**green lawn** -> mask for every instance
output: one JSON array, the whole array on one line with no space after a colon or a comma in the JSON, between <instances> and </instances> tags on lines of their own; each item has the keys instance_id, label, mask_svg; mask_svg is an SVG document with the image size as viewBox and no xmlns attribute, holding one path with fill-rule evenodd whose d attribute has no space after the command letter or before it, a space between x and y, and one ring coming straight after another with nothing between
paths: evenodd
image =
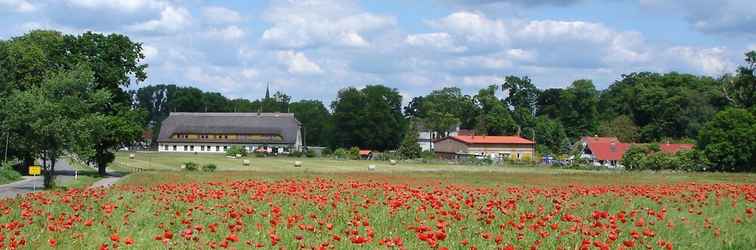
<instances>
[{"instance_id":1,"label":"green lawn","mask_svg":"<svg viewBox=\"0 0 756 250\"><path fill-rule=\"evenodd\" d=\"M184 180L202 181L208 179L278 178L297 177L361 177L393 180L414 179L471 184L490 184L499 185L506 184L531 185L596 184L659 184L684 182L731 183L756 183L756 174L704 173L636 172L614 171L598 171L559 169L540 166L503 166L472 166L448 164L431 164L399 162L395 167L384 161L341 160L327 158L245 157L252 162L249 166L242 166L242 159L234 159L218 154L156 153L134 153L134 159L129 159L129 153L119 152L111 168L126 170L137 168L159 171L155 173L145 173L138 178L154 178L158 181L166 176L180 176ZM181 164L189 161L202 165L211 163L218 165L218 173L210 175L202 173L190 174L180 169ZM300 168L293 167L294 161L302 161L304 165ZM376 170L368 172L368 165L376 165ZM164 171L177 171L178 173L164 173Z\"/></svg>"}]
</instances>

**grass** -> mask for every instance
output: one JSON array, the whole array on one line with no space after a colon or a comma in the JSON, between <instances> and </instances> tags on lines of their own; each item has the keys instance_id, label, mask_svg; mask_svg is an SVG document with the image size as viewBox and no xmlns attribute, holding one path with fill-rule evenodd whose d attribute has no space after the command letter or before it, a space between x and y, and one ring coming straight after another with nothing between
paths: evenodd
<instances>
[{"instance_id":1,"label":"grass","mask_svg":"<svg viewBox=\"0 0 756 250\"><path fill-rule=\"evenodd\" d=\"M551 168L539 166L521 167L471 166L448 164L432 164L400 162L395 167L384 161L340 160L325 158L295 158L277 157L259 158L251 157L243 158L251 161L251 166L242 166L242 159L233 159L217 154L157 153L135 153L134 159L129 159L129 153L120 152L112 165L119 169L137 168L161 171L181 171L180 166L187 161L203 165L212 163L217 165L219 174L213 175L199 175L199 178L230 179L263 178L283 178L292 177L305 178L360 175L370 178L403 179L403 177L415 179L426 179L467 184L524 185L612 184L646 184L691 182L714 183L756 183L756 174L706 173L635 172L576 170ZM154 176L174 175L175 173L142 174L145 179ZM302 161L304 165L300 168L293 167L294 161ZM368 165L376 165L376 171L367 171ZM187 176L187 180L201 181ZM185 171L178 175L186 176Z\"/></svg>"},{"instance_id":2,"label":"grass","mask_svg":"<svg viewBox=\"0 0 756 250\"><path fill-rule=\"evenodd\" d=\"M551 249L579 249L582 245L632 249L660 248L695 249L751 249L756 243L756 219L752 217L756 204L756 179L753 174L640 172L563 170L539 167L495 167L405 163L394 166L375 161L340 161L328 159L252 158L252 167L241 166L240 160L211 155L137 153L135 159L128 159L128 154L119 153L113 167L123 169L141 168L155 170L128 174L116 187L108 189L53 191L0 201L0 224L5 225L4 232L26 242L22 248L41 249L54 247L69 249L115 248L128 249L205 249L214 248L249 249L259 246L264 249L326 248L331 249L380 249L400 245L406 249L471 249L496 249L505 247ZM188 161L202 164L215 163L220 171L210 173L179 171L179 165ZM303 160L304 168L293 168L293 160ZM368 164L377 164L377 171L367 171ZM3 247L11 247L11 241L6 238Z\"/></svg>"}]
</instances>

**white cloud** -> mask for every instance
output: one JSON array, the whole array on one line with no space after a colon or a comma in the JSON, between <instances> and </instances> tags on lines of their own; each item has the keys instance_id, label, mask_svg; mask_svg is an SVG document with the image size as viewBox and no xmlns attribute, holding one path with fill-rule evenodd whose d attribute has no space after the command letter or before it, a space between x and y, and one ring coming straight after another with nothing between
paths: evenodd
<instances>
[{"instance_id":1,"label":"white cloud","mask_svg":"<svg viewBox=\"0 0 756 250\"><path fill-rule=\"evenodd\" d=\"M0 8L6 8L16 12L22 12L20 13L31 12L37 10L37 6L36 6L28 1L24 0L0 0Z\"/></svg>"},{"instance_id":2,"label":"white cloud","mask_svg":"<svg viewBox=\"0 0 756 250\"><path fill-rule=\"evenodd\" d=\"M670 13L681 13L689 24L694 28L699 31L707 33L732 34L740 34L753 37L756 32L756 11L753 0L720 0L716 1L706 0L690 0L682 1L660 0L640 0L641 7L667 10L662 12L666 15Z\"/></svg>"},{"instance_id":3,"label":"white cloud","mask_svg":"<svg viewBox=\"0 0 756 250\"><path fill-rule=\"evenodd\" d=\"M697 48L685 46L670 47L666 52L672 60L678 60L695 70L711 76L717 76L730 72L735 69L735 64L729 60L726 49L721 47L709 48Z\"/></svg>"},{"instance_id":4,"label":"white cloud","mask_svg":"<svg viewBox=\"0 0 756 250\"><path fill-rule=\"evenodd\" d=\"M243 17L236 11L226 8L218 6L212 6L203 8L202 13L205 19L215 23L237 23L242 21Z\"/></svg>"},{"instance_id":5,"label":"white cloud","mask_svg":"<svg viewBox=\"0 0 756 250\"><path fill-rule=\"evenodd\" d=\"M187 9L180 7L169 6L161 10L159 19L154 19L138 24L130 25L129 29L133 31L142 31L164 33L170 33L177 32L181 30L190 23L191 15Z\"/></svg>"},{"instance_id":6,"label":"white cloud","mask_svg":"<svg viewBox=\"0 0 756 250\"><path fill-rule=\"evenodd\" d=\"M246 68L241 71L241 75L246 78L249 79L256 78L258 75L259 77L259 71L255 70L257 69L250 68Z\"/></svg>"},{"instance_id":7,"label":"white cloud","mask_svg":"<svg viewBox=\"0 0 756 250\"><path fill-rule=\"evenodd\" d=\"M305 75L315 74L319 74L323 73L323 72L320 66L309 59L302 52L288 51L282 51L277 54L278 59L288 67L287 71L292 74Z\"/></svg>"},{"instance_id":8,"label":"white cloud","mask_svg":"<svg viewBox=\"0 0 756 250\"><path fill-rule=\"evenodd\" d=\"M435 32L437 33L413 34L407 35L405 41L408 45L424 48L432 48L440 51L447 52L455 52L453 53L463 52L468 49L464 46L459 46L455 45L455 42L449 34L444 32Z\"/></svg>"},{"instance_id":9,"label":"white cloud","mask_svg":"<svg viewBox=\"0 0 756 250\"><path fill-rule=\"evenodd\" d=\"M262 42L268 46L287 49L324 46L355 47L360 48L368 46L370 42L367 36L375 33L381 30L395 26L396 22L392 17L377 15L363 11L352 1L342 0L304 0L300 1L287 1L275 2L270 8L266 10L263 18L273 25L262 33Z\"/></svg>"},{"instance_id":10,"label":"white cloud","mask_svg":"<svg viewBox=\"0 0 756 250\"><path fill-rule=\"evenodd\" d=\"M153 46L145 45L142 46L143 51L142 51L145 57L145 60L148 61L154 59L158 55L159 51L159 49Z\"/></svg>"},{"instance_id":11,"label":"white cloud","mask_svg":"<svg viewBox=\"0 0 756 250\"><path fill-rule=\"evenodd\" d=\"M146 8L155 9L162 9L168 5L165 1L155 0L65 0L66 4L75 7L89 9L109 9L113 10L129 12L133 12L142 10Z\"/></svg>"},{"instance_id":12,"label":"white cloud","mask_svg":"<svg viewBox=\"0 0 756 250\"><path fill-rule=\"evenodd\" d=\"M214 39L218 39L227 41L231 41L238 40L244 37L246 33L242 29L235 25L232 25L221 29L215 28L211 28L206 34L209 38Z\"/></svg>"}]
</instances>

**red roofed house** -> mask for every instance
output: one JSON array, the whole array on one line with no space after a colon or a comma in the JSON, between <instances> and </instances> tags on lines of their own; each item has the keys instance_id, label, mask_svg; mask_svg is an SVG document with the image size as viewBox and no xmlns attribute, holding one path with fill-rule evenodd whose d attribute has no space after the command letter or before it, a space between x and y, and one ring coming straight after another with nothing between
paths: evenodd
<instances>
[{"instance_id":1,"label":"red roofed house","mask_svg":"<svg viewBox=\"0 0 756 250\"><path fill-rule=\"evenodd\" d=\"M580 142L583 147L583 152L580 159L586 159L591 161L594 165L612 167L621 167L620 162L625 152L634 144L621 142L615 137L583 137ZM695 146L691 144L670 144L668 143L659 145L662 152L668 154L674 154L682 150L690 150Z\"/></svg>"},{"instance_id":2,"label":"red roofed house","mask_svg":"<svg viewBox=\"0 0 756 250\"><path fill-rule=\"evenodd\" d=\"M535 143L527 139L517 136L491 136L469 135L458 135L443 138L435 141L435 152L440 158L455 159L462 157L486 157L496 159L515 159L519 160L532 159L535 152Z\"/></svg>"}]
</instances>

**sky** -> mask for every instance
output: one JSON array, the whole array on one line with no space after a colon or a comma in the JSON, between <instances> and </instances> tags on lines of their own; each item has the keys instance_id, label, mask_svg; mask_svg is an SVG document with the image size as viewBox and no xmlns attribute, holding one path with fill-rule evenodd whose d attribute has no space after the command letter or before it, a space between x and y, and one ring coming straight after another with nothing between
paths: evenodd
<instances>
[{"instance_id":1,"label":"sky","mask_svg":"<svg viewBox=\"0 0 756 250\"><path fill-rule=\"evenodd\" d=\"M756 9L750 0L371 0L246 0L224 1L193 0L0 0L0 39L9 39L35 29L54 29L65 33L78 34L88 31L125 34L142 45L149 78L138 86L153 84L172 84L197 87L205 91L219 92L228 97L255 99L263 97L267 84L274 91L283 91L295 100L312 99L328 102L335 99L337 91L345 87L381 84L397 89L406 100L448 86L458 86L468 95L490 84L500 84L506 75L529 76L539 88L566 87L576 79L591 79L599 89L605 88L624 74L640 71L668 72L673 71L717 77L734 71L748 50L756 50Z\"/></svg>"}]
</instances>

